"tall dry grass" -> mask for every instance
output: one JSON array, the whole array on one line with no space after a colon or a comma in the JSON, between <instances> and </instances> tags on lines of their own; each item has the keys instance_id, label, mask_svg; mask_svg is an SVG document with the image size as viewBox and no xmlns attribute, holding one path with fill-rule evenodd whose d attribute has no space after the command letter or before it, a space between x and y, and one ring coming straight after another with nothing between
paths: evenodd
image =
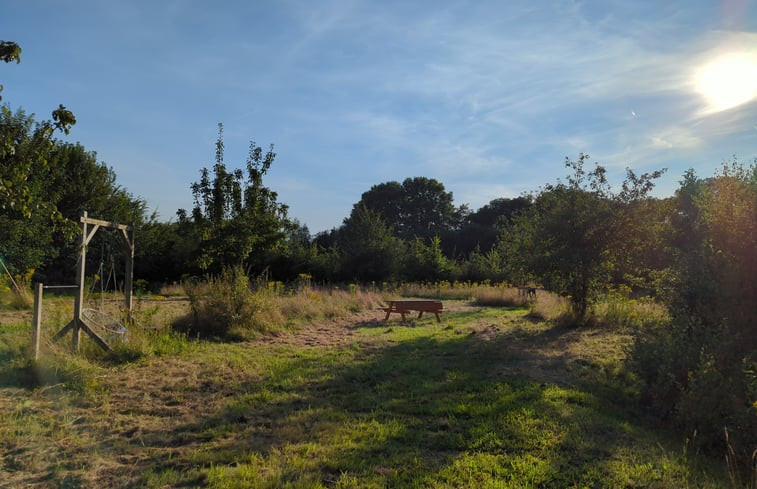
<instances>
[{"instance_id":1,"label":"tall dry grass","mask_svg":"<svg viewBox=\"0 0 757 489\"><path fill-rule=\"evenodd\" d=\"M669 312L666 307L649 299L630 299L630 289L623 288L610 291L595 303L591 311L592 320L596 326L621 329L636 328L652 324L661 324L670 320Z\"/></svg>"},{"instance_id":2,"label":"tall dry grass","mask_svg":"<svg viewBox=\"0 0 757 489\"><path fill-rule=\"evenodd\" d=\"M548 321L561 322L565 320L570 313L570 306L568 301L564 298L556 294L543 290L539 290L536 295L535 299L529 303L529 312L528 316L535 319Z\"/></svg>"},{"instance_id":3,"label":"tall dry grass","mask_svg":"<svg viewBox=\"0 0 757 489\"><path fill-rule=\"evenodd\" d=\"M472 300L474 295L474 290L477 285L470 282L457 282L440 281L436 282L402 283L396 287L395 292L401 296L444 300Z\"/></svg>"},{"instance_id":4,"label":"tall dry grass","mask_svg":"<svg viewBox=\"0 0 757 489\"><path fill-rule=\"evenodd\" d=\"M263 296L263 306L259 312L257 321L262 330L279 329L283 327L291 327L308 322L345 317L361 311L378 308L383 299L379 293L359 288L353 288L346 290L327 288L301 287L289 294L256 293Z\"/></svg>"},{"instance_id":5,"label":"tall dry grass","mask_svg":"<svg viewBox=\"0 0 757 489\"><path fill-rule=\"evenodd\" d=\"M474 300L476 304L484 306L497 307L527 307L532 301L517 288L501 285L499 286L479 286L474 289Z\"/></svg>"},{"instance_id":6,"label":"tall dry grass","mask_svg":"<svg viewBox=\"0 0 757 489\"><path fill-rule=\"evenodd\" d=\"M313 287L308 283L301 281L291 288L280 282L265 282L251 283L245 274L237 270L226 270L218 276L199 282L185 284L184 288L189 298L191 312L173 323L177 329L204 337L239 339L248 339L262 333L279 330L307 322L342 317L364 310L378 307L382 301L379 293L351 284L347 290Z\"/></svg>"},{"instance_id":7,"label":"tall dry grass","mask_svg":"<svg viewBox=\"0 0 757 489\"><path fill-rule=\"evenodd\" d=\"M535 300L529 303L529 315L536 319L552 321L561 326L585 326L615 329L632 329L651 324L660 324L669 320L668 310L663 306L651 300L631 299L626 291L621 289L617 291L610 291L593 304L585 318L578 318L570 306L569 300L556 294L540 290Z\"/></svg>"}]
</instances>

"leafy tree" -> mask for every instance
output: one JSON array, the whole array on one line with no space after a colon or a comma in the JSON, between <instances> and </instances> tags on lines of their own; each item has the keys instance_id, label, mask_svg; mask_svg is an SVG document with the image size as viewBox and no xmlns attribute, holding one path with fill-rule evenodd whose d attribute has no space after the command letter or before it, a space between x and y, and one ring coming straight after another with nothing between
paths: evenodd
<instances>
[{"instance_id":1,"label":"leafy tree","mask_svg":"<svg viewBox=\"0 0 757 489\"><path fill-rule=\"evenodd\" d=\"M0 111L0 253L8 254L19 271L25 271L38 266L44 260L46 247L50 244L50 236L46 229L53 227L64 230L70 234L76 229L68 224L48 196L38 177L46 170L49 153L54 145L53 136L55 129L67 133L76 120L73 114L61 105L52 114L53 120L38 122L20 110L13 112L8 105L1 105ZM0 40L0 60L7 63L14 61L20 62L21 47L14 42Z\"/></svg>"},{"instance_id":2,"label":"leafy tree","mask_svg":"<svg viewBox=\"0 0 757 489\"><path fill-rule=\"evenodd\" d=\"M671 234L674 215L675 199L671 198L661 199L647 198L633 201L625 205L615 224L617 234L612 252L613 266L612 282L617 285L622 283L643 291L660 296L668 293L666 284L673 262L672 250L667 238Z\"/></svg>"},{"instance_id":3,"label":"leafy tree","mask_svg":"<svg viewBox=\"0 0 757 489\"><path fill-rule=\"evenodd\" d=\"M440 237L435 236L426 242L420 238L416 238L409 243L404 266L403 265L404 276L407 280L416 281L428 280L435 281L443 279L449 279L455 265L443 255Z\"/></svg>"},{"instance_id":4,"label":"leafy tree","mask_svg":"<svg viewBox=\"0 0 757 489\"><path fill-rule=\"evenodd\" d=\"M139 227L145 221L146 205L145 201L130 194L117 183L115 171L104 163L98 162L96 153L85 149L81 144L62 143L58 142L50 153L48 166L44 180L48 196L63 217L73 223L78 223L80 212L86 210L90 216ZM75 265L79 255L79 241L69 239L64 233L56 232L53 236L52 248L57 251L57 259L54 254L40 273L41 277L60 282L71 282L74 278ZM89 245L88 262L88 270L92 270L101 259L112 259L117 262L118 270L123 270L125 252L121 238L114 232L107 232L98 231Z\"/></svg>"},{"instance_id":5,"label":"leafy tree","mask_svg":"<svg viewBox=\"0 0 757 489\"><path fill-rule=\"evenodd\" d=\"M346 218L338 233L337 246L342 256L341 265L343 279L354 279L369 281L383 281L395 278L399 270L403 243L393 235L391 226L386 224L379 213L364 206L354 208L350 216Z\"/></svg>"},{"instance_id":6,"label":"leafy tree","mask_svg":"<svg viewBox=\"0 0 757 489\"><path fill-rule=\"evenodd\" d=\"M467 259L461 262L458 270L459 278L466 281L479 282L489 281L494 282L500 282L508 279L503 271L502 266L503 261L498 250L493 249L485 253L478 247L469 254Z\"/></svg>"},{"instance_id":7,"label":"leafy tree","mask_svg":"<svg viewBox=\"0 0 757 489\"><path fill-rule=\"evenodd\" d=\"M643 398L659 414L675 422L689 433L698 432L697 441L719 453L725 452L723 429L728 428L733 452L746 468L757 445L757 374L757 336L755 330L757 289L757 164L746 166L735 162L724 166L714 178L698 179L692 170L687 172L676 195L672 224L674 271L673 295L669 304L672 320L670 324L644 329L637 338L632 357L635 369L644 383Z\"/></svg>"},{"instance_id":8,"label":"leafy tree","mask_svg":"<svg viewBox=\"0 0 757 489\"><path fill-rule=\"evenodd\" d=\"M138 225L136 232L136 246L134 266L134 277L148 281L152 289L158 291L160 285L181 280L183 275L196 273L200 270L194 270L190 268L191 258L187 250L187 244L179 230L180 226L178 222L160 222L154 213Z\"/></svg>"},{"instance_id":9,"label":"leafy tree","mask_svg":"<svg viewBox=\"0 0 757 489\"><path fill-rule=\"evenodd\" d=\"M33 118L22 111L12 112L4 105L0 110L0 210L0 253L4 254L16 268L16 272L22 273L39 266L48 254L52 238L52 230L61 224L62 219L48 193L49 188L45 183L48 156L53 144L48 135L36 128Z\"/></svg>"},{"instance_id":10,"label":"leafy tree","mask_svg":"<svg viewBox=\"0 0 757 489\"><path fill-rule=\"evenodd\" d=\"M284 236L284 228L287 217L287 206L277 202L277 193L263 185L263 177L269 170L276 156L272 144L267 152L251 141L244 172L240 169L228 170L224 158L223 125L219 123L219 135L216 142L216 160L212 170L202 168L200 181L193 183L191 187L195 203L191 216L195 238L199 239L197 262L201 269L208 271L218 271L229 266L243 266L252 254L258 254L278 244ZM179 210L180 219L186 218L186 211Z\"/></svg>"},{"instance_id":11,"label":"leafy tree","mask_svg":"<svg viewBox=\"0 0 757 489\"><path fill-rule=\"evenodd\" d=\"M313 265L313 261L318 252L317 246L311 243L311 236L307 226L294 219L288 223L285 229L285 235L278 247L268 250L261 258L260 262L267 266L272 278L287 281L296 279L302 274L310 274Z\"/></svg>"},{"instance_id":12,"label":"leafy tree","mask_svg":"<svg viewBox=\"0 0 757 489\"><path fill-rule=\"evenodd\" d=\"M503 237L515 241L504 246L511 254L505 258L522 262L521 272L531 273L548 288L570 298L574 314L578 320L584 320L589 305L597 293L609 284L614 263L613 250L617 249L619 223L624 222L621 217L630 204L644 199L653 186L653 180L661 175L662 171L637 176L629 169L621 193L613 193L606 179L606 170L598 164L591 172L583 168L589 155L581 154L575 163L566 158L565 166L572 170L566 181L548 185L536 196L532 210L519 215Z\"/></svg>"},{"instance_id":13,"label":"leafy tree","mask_svg":"<svg viewBox=\"0 0 757 489\"><path fill-rule=\"evenodd\" d=\"M517 214L527 209L532 205L531 198L527 196L523 196L512 199L505 198L494 199L476 211L470 214L465 218L461 228L454 236L455 251L466 257L475 250L479 253L489 253L497 239L500 223L505 224L510 221Z\"/></svg>"},{"instance_id":14,"label":"leafy tree","mask_svg":"<svg viewBox=\"0 0 757 489\"><path fill-rule=\"evenodd\" d=\"M365 207L379 213L384 221L394 227L397 236L407 240L417 238L430 238L442 235L458 228L467 212L467 205L456 208L453 204L452 192L446 192L443 184L436 180L424 177L406 178L402 184L393 181L376 185L362 195L360 201L354 205L353 212Z\"/></svg>"}]
</instances>

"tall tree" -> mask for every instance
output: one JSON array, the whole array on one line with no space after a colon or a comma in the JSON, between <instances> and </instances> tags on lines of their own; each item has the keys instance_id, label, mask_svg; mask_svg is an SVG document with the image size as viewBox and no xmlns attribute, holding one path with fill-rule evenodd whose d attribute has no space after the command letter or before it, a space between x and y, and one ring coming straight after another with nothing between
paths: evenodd
<instances>
[{"instance_id":1,"label":"tall tree","mask_svg":"<svg viewBox=\"0 0 757 489\"><path fill-rule=\"evenodd\" d=\"M49 214L58 222L63 221L59 212L27 184L30 174L46 166L48 154L52 148L54 131L59 130L68 134L70 127L76 123L75 116L62 105L52 112L52 121L36 122L21 111L14 114L6 104L0 107L4 122L0 135L0 208L15 210L25 217L30 217L32 213L38 211ZM20 62L21 48L14 42L0 41L0 60L7 63L13 61Z\"/></svg>"},{"instance_id":2,"label":"tall tree","mask_svg":"<svg viewBox=\"0 0 757 489\"><path fill-rule=\"evenodd\" d=\"M45 179L46 193L63 217L73 223L77 223L81 211L87 211L91 217L100 218L120 223L141 227L145 220L146 202L142 199L132 195L118 184L115 172L103 162L98 162L96 153L85 149L81 144L62 143L57 142L50 154ZM75 240L69 240L63 233L57 232L53 235L52 249L56 251L57 257L47 261L41 272L42 277L60 282L71 282L74 278L75 265L79 255L79 243ZM88 253L88 271L99 261L106 260L115 261L120 271L124 268L124 254L121 239L115 232L98 232L90 243L91 253Z\"/></svg>"},{"instance_id":3,"label":"tall tree","mask_svg":"<svg viewBox=\"0 0 757 489\"><path fill-rule=\"evenodd\" d=\"M749 469L757 443L757 336L755 332L757 313L757 162L749 166L734 162L725 166L712 178L700 179L691 170L686 173L676 194L672 225L673 268L674 272L673 294L668 306L673 320L658 327L649 327L640 332L633 351L633 365L644 383L643 398L659 414L672 420L688 433L698 432L697 441L722 454L727 448ZM724 428L729 429L731 446L725 447Z\"/></svg>"},{"instance_id":4,"label":"tall tree","mask_svg":"<svg viewBox=\"0 0 757 489\"><path fill-rule=\"evenodd\" d=\"M277 245L284 236L284 229L287 218L287 206L277 202L277 193L263 185L263 176L268 172L276 156L272 144L266 152L251 141L245 168L229 170L224 160L223 125L218 123L219 134L216 143L216 160L212 170L202 168L200 180L191 185L195 203L191 216L194 231L199 241L197 263L205 271L218 271L227 266L244 265L251 255ZM187 213L179 209L180 220Z\"/></svg>"},{"instance_id":5,"label":"tall tree","mask_svg":"<svg viewBox=\"0 0 757 489\"><path fill-rule=\"evenodd\" d=\"M517 214L529 208L533 203L528 195L515 198L500 198L492 200L487 204L466 216L460 230L454 235L455 251L463 256L467 256L476 250L477 253L488 253L492 248L497 240L499 224L508 222Z\"/></svg>"},{"instance_id":6,"label":"tall tree","mask_svg":"<svg viewBox=\"0 0 757 489\"><path fill-rule=\"evenodd\" d=\"M338 233L337 244L342 256L341 265L343 277L348 280L355 279L367 281L383 281L395 278L399 270L403 243L393 235L391 227L386 224L379 213L364 206L354 208L352 213L344 222Z\"/></svg>"},{"instance_id":7,"label":"tall tree","mask_svg":"<svg viewBox=\"0 0 757 489\"><path fill-rule=\"evenodd\" d=\"M452 193L446 191L442 183L434 179L423 177L406 178L401 184L393 181L375 185L361 196L361 200L354 205L353 213L361 207L365 207L379 213L384 221L394 227L397 236L408 240L416 238L430 238L443 235L458 228L467 213L467 206L454 207Z\"/></svg>"},{"instance_id":8,"label":"tall tree","mask_svg":"<svg viewBox=\"0 0 757 489\"><path fill-rule=\"evenodd\" d=\"M20 110L14 112L5 104L0 107L0 222L0 252L12 255L14 264L20 272L36 267L45 259L45 249L49 244L50 235L45 231L54 227L72 234L76 229L69 225L49 198L38 176L44 173L48 163L48 157L54 145L53 135L56 129L68 134L70 127L76 123L75 116L62 105L52 113L52 121L37 122ZM20 63L21 48L16 42L0 41L0 61Z\"/></svg>"},{"instance_id":9,"label":"tall tree","mask_svg":"<svg viewBox=\"0 0 757 489\"><path fill-rule=\"evenodd\" d=\"M617 247L619 235L618 226L626 209L633 203L644 199L653 186L653 180L661 176L662 170L638 176L628 169L622 192L614 193L606 180L606 169L598 164L589 172L584 167L590 156L581 153L575 162L566 158L565 166L572 170L566 181L548 185L535 197L532 210L518 216L503 236L518 246L504 246L523 263L524 272L530 272L548 288L570 298L574 313L579 321L584 319L589 305L598 291L610 284L614 262L613 252Z\"/></svg>"}]
</instances>

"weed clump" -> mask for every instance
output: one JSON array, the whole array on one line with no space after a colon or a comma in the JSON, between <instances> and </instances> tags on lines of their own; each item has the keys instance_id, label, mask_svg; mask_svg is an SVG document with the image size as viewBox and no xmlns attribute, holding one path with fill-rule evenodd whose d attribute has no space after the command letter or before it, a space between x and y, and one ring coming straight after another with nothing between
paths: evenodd
<instances>
[{"instance_id":1,"label":"weed clump","mask_svg":"<svg viewBox=\"0 0 757 489\"><path fill-rule=\"evenodd\" d=\"M210 277L204 282L185 283L184 288L190 302L190 314L177 320L173 325L178 329L205 337L226 338L240 335L245 330L253 331L262 329L256 319L256 314L261 308L260 296L253 293L250 288L249 277L239 268L226 268L218 276Z\"/></svg>"}]
</instances>

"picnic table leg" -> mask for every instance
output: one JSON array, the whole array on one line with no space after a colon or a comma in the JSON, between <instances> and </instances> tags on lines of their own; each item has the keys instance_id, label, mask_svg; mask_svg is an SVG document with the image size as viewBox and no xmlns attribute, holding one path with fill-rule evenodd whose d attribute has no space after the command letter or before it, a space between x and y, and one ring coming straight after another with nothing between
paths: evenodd
<instances>
[{"instance_id":1,"label":"picnic table leg","mask_svg":"<svg viewBox=\"0 0 757 489\"><path fill-rule=\"evenodd\" d=\"M437 312L433 313L435 314L438 324L439 323L441 322L440 318L440 314Z\"/></svg>"},{"instance_id":2,"label":"picnic table leg","mask_svg":"<svg viewBox=\"0 0 757 489\"><path fill-rule=\"evenodd\" d=\"M424 311L419 311L418 319L420 319L423 315Z\"/></svg>"},{"instance_id":3,"label":"picnic table leg","mask_svg":"<svg viewBox=\"0 0 757 489\"><path fill-rule=\"evenodd\" d=\"M387 309L385 319L385 321L388 321L390 316L391 311L389 310L391 309Z\"/></svg>"},{"instance_id":4,"label":"picnic table leg","mask_svg":"<svg viewBox=\"0 0 757 489\"><path fill-rule=\"evenodd\" d=\"M402 311L400 312L402 319L403 322L406 321L406 317L405 316L406 312L404 311Z\"/></svg>"}]
</instances>

